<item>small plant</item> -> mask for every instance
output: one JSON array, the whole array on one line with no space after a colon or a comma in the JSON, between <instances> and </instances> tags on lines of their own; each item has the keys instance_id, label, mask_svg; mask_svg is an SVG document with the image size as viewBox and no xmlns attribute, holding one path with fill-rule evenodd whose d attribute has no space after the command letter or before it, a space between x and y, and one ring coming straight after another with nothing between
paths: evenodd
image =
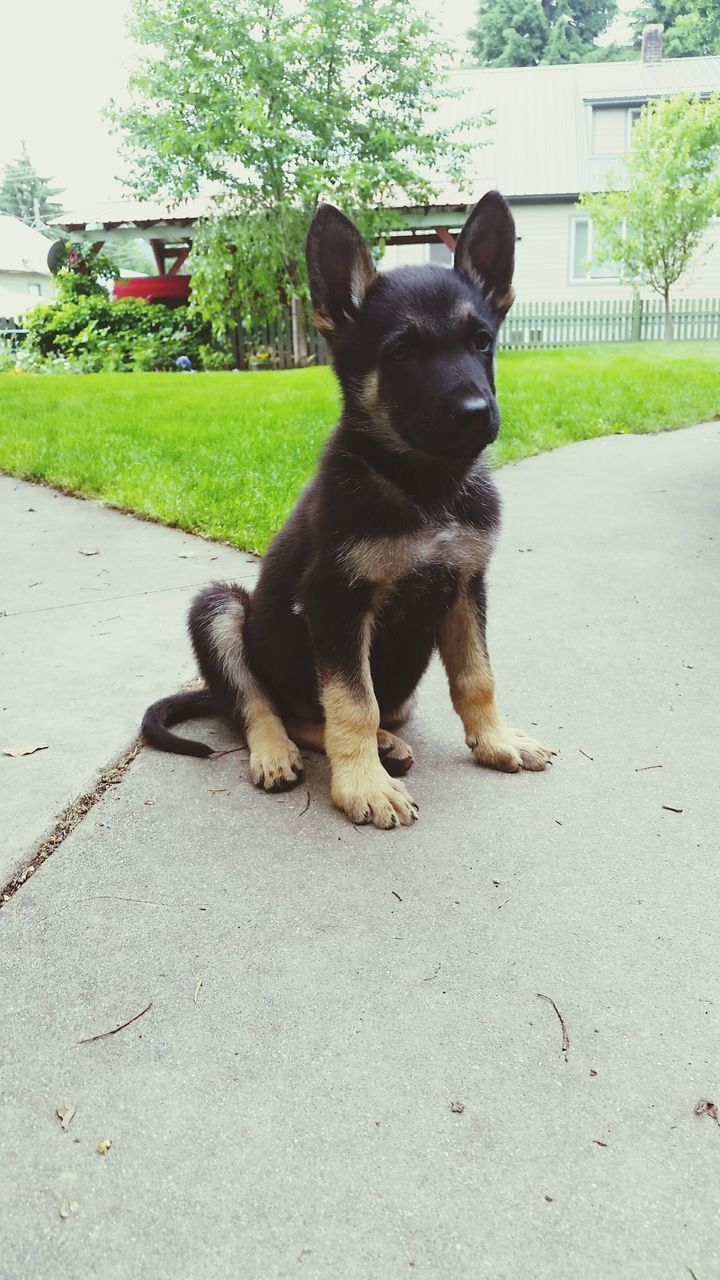
<instances>
[{"instance_id":1,"label":"small plant","mask_svg":"<svg viewBox=\"0 0 720 1280\"><path fill-rule=\"evenodd\" d=\"M263 346L259 346L250 354L248 362L249 368L255 370L270 369L276 366L276 359L273 352L268 348Z\"/></svg>"},{"instance_id":2,"label":"small plant","mask_svg":"<svg viewBox=\"0 0 720 1280\"><path fill-rule=\"evenodd\" d=\"M204 371L226 371L235 368L232 356L229 351L220 350L209 344L201 343L198 348L198 354L201 365Z\"/></svg>"},{"instance_id":3,"label":"small plant","mask_svg":"<svg viewBox=\"0 0 720 1280\"><path fill-rule=\"evenodd\" d=\"M13 344L7 338L0 338L0 374L10 372L14 372L16 363L16 353Z\"/></svg>"}]
</instances>

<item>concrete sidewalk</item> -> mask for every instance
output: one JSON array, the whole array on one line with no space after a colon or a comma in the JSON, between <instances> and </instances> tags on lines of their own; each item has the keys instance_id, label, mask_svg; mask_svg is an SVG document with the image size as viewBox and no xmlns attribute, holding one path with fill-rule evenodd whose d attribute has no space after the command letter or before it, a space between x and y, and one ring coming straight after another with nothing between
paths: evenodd
<instances>
[{"instance_id":1,"label":"concrete sidewalk","mask_svg":"<svg viewBox=\"0 0 720 1280\"><path fill-rule=\"evenodd\" d=\"M720 1277L720 1126L695 1104L720 1101L719 807L714 762L720 750L720 424L654 437L617 437L581 444L502 471L506 527L492 571L489 642L506 716L560 749L546 774L499 775L473 767L437 666L425 680L408 737L417 753L410 785L421 812L416 826L388 833L352 827L329 806L325 759L307 756L307 784L283 797L259 794L247 783L244 751L207 762L143 752L52 857L0 910L3 1033L0 1048L0 1278L78 1280L91 1276L343 1280L423 1276L436 1280L688 1280ZM160 610L130 651L126 679L166 648L138 704L186 674L188 654ZM168 540L165 567L191 538L139 525L150 574L157 536ZM37 707L55 707L56 671L35 673ZM87 702L97 722L121 700L97 686ZM0 783L29 769L49 753L0 762ZM66 1132L54 1112L61 1098L78 1108ZM83 1044L148 1007L148 1012L116 1035ZM39 718L31 729L50 738L56 720ZM117 719L120 750L135 724ZM233 572L234 553L223 551L221 577ZM202 563L196 582L217 574ZM16 676L16 706L26 696Z\"/></svg>"},{"instance_id":2,"label":"concrete sidewalk","mask_svg":"<svg viewBox=\"0 0 720 1280\"><path fill-rule=\"evenodd\" d=\"M0 752L9 746L47 744L47 749L27 758L0 758L0 886L6 883L52 827L59 812L76 797L93 789L102 770L124 753L136 736L145 705L194 673L192 655L184 632L188 601L203 582L230 577L252 582L257 562L229 548L129 517L89 502L80 501L0 475L0 546L4 549L0 587Z\"/></svg>"}]
</instances>

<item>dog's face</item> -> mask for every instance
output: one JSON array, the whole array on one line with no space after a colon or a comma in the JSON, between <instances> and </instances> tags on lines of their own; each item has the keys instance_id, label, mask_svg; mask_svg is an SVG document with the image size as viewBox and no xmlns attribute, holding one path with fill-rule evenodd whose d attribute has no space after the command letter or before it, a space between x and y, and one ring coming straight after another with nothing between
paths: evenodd
<instances>
[{"instance_id":1,"label":"dog's face","mask_svg":"<svg viewBox=\"0 0 720 1280\"><path fill-rule=\"evenodd\" d=\"M498 436L499 420L494 381L494 361L497 332L511 303L515 231L509 208L499 194L492 191L479 202L466 224L456 246L454 271L438 267L403 268L384 274L376 273L366 246L353 224L330 205L321 206L313 222L306 245L316 324L328 339L349 410L358 409L368 418L372 431L393 451L412 451L447 460L471 460Z\"/></svg>"}]
</instances>

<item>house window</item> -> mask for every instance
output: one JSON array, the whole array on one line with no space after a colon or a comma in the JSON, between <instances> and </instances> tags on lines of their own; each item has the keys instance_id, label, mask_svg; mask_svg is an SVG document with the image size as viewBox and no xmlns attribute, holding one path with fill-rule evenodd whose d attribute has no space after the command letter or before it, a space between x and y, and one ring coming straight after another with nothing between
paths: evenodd
<instances>
[{"instance_id":1,"label":"house window","mask_svg":"<svg viewBox=\"0 0 720 1280\"><path fill-rule=\"evenodd\" d=\"M611 104L599 104L592 107L592 154L597 157L621 156L625 150L627 134L627 110L622 106Z\"/></svg>"},{"instance_id":2,"label":"house window","mask_svg":"<svg viewBox=\"0 0 720 1280\"><path fill-rule=\"evenodd\" d=\"M638 107L628 109L627 128L627 148L629 148L634 128L641 116L643 108Z\"/></svg>"},{"instance_id":3,"label":"house window","mask_svg":"<svg viewBox=\"0 0 720 1280\"><path fill-rule=\"evenodd\" d=\"M604 281L619 281L621 277L620 264L611 261L593 262L593 227L592 220L588 218L572 218L571 223L571 241L570 274L571 282Z\"/></svg>"},{"instance_id":4,"label":"house window","mask_svg":"<svg viewBox=\"0 0 720 1280\"><path fill-rule=\"evenodd\" d=\"M38 283L28 283L28 293L32 296L41 296L41 285Z\"/></svg>"}]
</instances>

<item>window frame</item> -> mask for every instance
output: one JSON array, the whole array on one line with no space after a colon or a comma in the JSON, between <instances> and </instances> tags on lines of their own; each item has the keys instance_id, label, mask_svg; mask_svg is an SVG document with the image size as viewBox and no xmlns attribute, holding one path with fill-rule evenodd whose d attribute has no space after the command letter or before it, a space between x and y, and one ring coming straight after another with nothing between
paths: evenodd
<instances>
[{"instance_id":1,"label":"window frame","mask_svg":"<svg viewBox=\"0 0 720 1280\"><path fill-rule=\"evenodd\" d=\"M639 120L645 105L641 106L632 106L628 107L627 112L626 139L626 152L630 149L633 129L633 117L637 116Z\"/></svg>"},{"instance_id":2,"label":"window frame","mask_svg":"<svg viewBox=\"0 0 720 1280\"><path fill-rule=\"evenodd\" d=\"M577 213L571 216L571 226L569 250L569 274L568 279L570 285L594 285L623 284L622 270L620 269L617 275L592 276L592 266L593 240L593 218L588 214ZM579 222L586 222L588 226L588 264L587 273L582 276L575 275L575 263L576 227ZM623 238L626 234L626 225L623 221Z\"/></svg>"}]
</instances>

